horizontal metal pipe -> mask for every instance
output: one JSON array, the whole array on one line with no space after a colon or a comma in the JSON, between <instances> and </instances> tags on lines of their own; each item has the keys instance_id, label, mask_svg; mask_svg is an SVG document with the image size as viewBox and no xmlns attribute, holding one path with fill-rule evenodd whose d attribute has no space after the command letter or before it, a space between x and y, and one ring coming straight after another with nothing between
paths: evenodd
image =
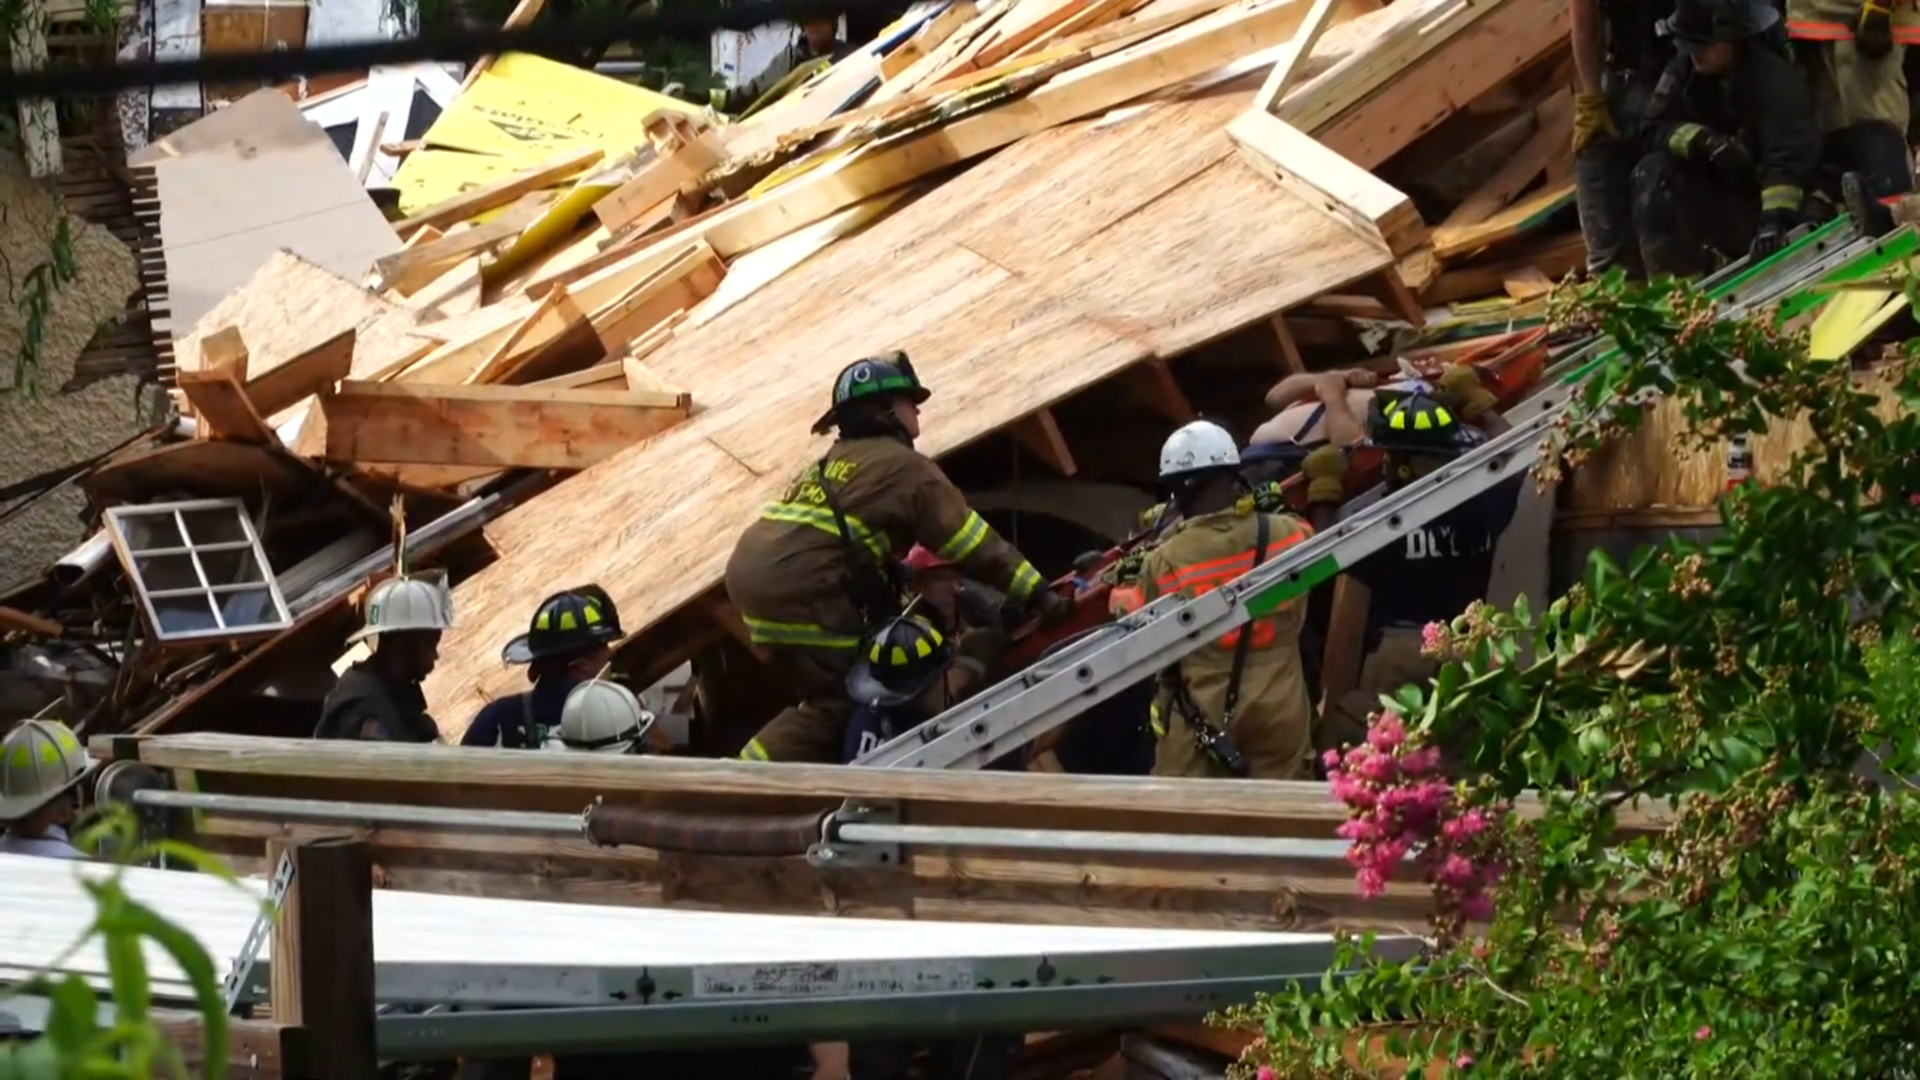
<instances>
[{"instance_id":1,"label":"horizontal metal pipe","mask_svg":"<svg viewBox=\"0 0 1920 1080\"><path fill-rule=\"evenodd\" d=\"M1206 835L1076 831L958 826L902 825L847 823L836 828L834 838L851 843L863 843L1098 852L1124 854L1198 855L1277 859L1335 859L1344 857L1350 846L1348 841Z\"/></svg>"},{"instance_id":2,"label":"horizontal metal pipe","mask_svg":"<svg viewBox=\"0 0 1920 1080\"><path fill-rule=\"evenodd\" d=\"M408 826L461 829L498 833L518 833L576 837L584 834L584 816L555 813L463 809L383 804L371 804L155 790L135 791L135 803L164 809L205 811L229 816L284 821L346 822L376 826Z\"/></svg>"}]
</instances>

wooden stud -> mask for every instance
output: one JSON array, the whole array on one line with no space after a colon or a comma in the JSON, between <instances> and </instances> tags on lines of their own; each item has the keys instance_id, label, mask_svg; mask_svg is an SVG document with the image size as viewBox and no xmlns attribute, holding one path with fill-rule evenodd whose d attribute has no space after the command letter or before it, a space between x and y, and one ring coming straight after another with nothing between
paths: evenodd
<instances>
[{"instance_id":1,"label":"wooden stud","mask_svg":"<svg viewBox=\"0 0 1920 1080\"><path fill-rule=\"evenodd\" d=\"M1397 266L1391 266L1368 278L1362 286L1365 292L1377 300L1388 312L1416 328L1422 328L1426 325L1424 309L1412 291L1402 279Z\"/></svg>"},{"instance_id":2,"label":"wooden stud","mask_svg":"<svg viewBox=\"0 0 1920 1080\"><path fill-rule=\"evenodd\" d=\"M9 606L0 606L0 632L19 632L42 638L56 638L64 635L64 627L58 622L41 616L28 613Z\"/></svg>"},{"instance_id":3,"label":"wooden stud","mask_svg":"<svg viewBox=\"0 0 1920 1080\"><path fill-rule=\"evenodd\" d=\"M295 875L273 932L270 1005L275 1022L298 1024L310 1035L307 1069L299 1075L317 1080L363 1080L379 1071L375 1038L375 966L372 905L373 865L370 845L365 840L333 837L288 843L284 848L293 858ZM279 854L269 845L269 854L277 866Z\"/></svg>"},{"instance_id":4,"label":"wooden stud","mask_svg":"<svg viewBox=\"0 0 1920 1080\"><path fill-rule=\"evenodd\" d=\"M1043 408L1015 423L1012 429L1014 437L1019 444L1054 471L1066 477L1076 476L1078 468L1052 410Z\"/></svg>"},{"instance_id":5,"label":"wooden stud","mask_svg":"<svg viewBox=\"0 0 1920 1080\"><path fill-rule=\"evenodd\" d=\"M411 297L472 254L517 236L541 217L551 200L546 192L529 192L492 220L447 234L434 241L404 249L375 261L374 267L388 290Z\"/></svg>"},{"instance_id":6,"label":"wooden stud","mask_svg":"<svg viewBox=\"0 0 1920 1080\"><path fill-rule=\"evenodd\" d=\"M277 436L250 400L244 388L230 370L179 371L175 384L197 413L201 438L243 442L265 446L278 446Z\"/></svg>"},{"instance_id":7,"label":"wooden stud","mask_svg":"<svg viewBox=\"0 0 1920 1080\"><path fill-rule=\"evenodd\" d=\"M726 272L725 265L707 244L696 242L670 263L636 284L617 299L593 312L591 322L604 347L611 353L644 336L673 317L690 309L717 290Z\"/></svg>"},{"instance_id":8,"label":"wooden stud","mask_svg":"<svg viewBox=\"0 0 1920 1080\"><path fill-rule=\"evenodd\" d=\"M1242 159L1304 201L1342 222L1364 241L1381 244L1396 256L1411 250L1425 239L1425 224L1408 196L1322 145L1306 133L1264 111L1248 111L1229 124L1226 131L1241 153Z\"/></svg>"},{"instance_id":9,"label":"wooden stud","mask_svg":"<svg viewBox=\"0 0 1920 1080\"><path fill-rule=\"evenodd\" d=\"M483 385L453 387L391 383L347 382L321 402L326 420L326 459L339 462L367 461L404 464L583 469L684 420L689 406L687 395L554 389Z\"/></svg>"},{"instance_id":10,"label":"wooden stud","mask_svg":"<svg viewBox=\"0 0 1920 1080\"><path fill-rule=\"evenodd\" d=\"M1363 661L1366 618L1370 602L1370 593L1366 586L1349 574L1343 574L1334 581L1331 611L1321 666L1322 713L1357 686Z\"/></svg>"},{"instance_id":11,"label":"wooden stud","mask_svg":"<svg viewBox=\"0 0 1920 1080\"><path fill-rule=\"evenodd\" d=\"M1282 49L1280 57L1256 94L1252 108L1269 114L1283 99L1304 66L1325 29L1334 22L1335 9L1345 7L1343 0L1314 0L1313 6L1290 42Z\"/></svg>"},{"instance_id":12,"label":"wooden stud","mask_svg":"<svg viewBox=\"0 0 1920 1080\"><path fill-rule=\"evenodd\" d=\"M248 348L237 326L225 326L205 335L201 340L201 371L223 370L231 374L235 380L243 383L247 382L249 355Z\"/></svg>"},{"instance_id":13,"label":"wooden stud","mask_svg":"<svg viewBox=\"0 0 1920 1080\"><path fill-rule=\"evenodd\" d=\"M669 152L665 152L639 167L632 177L594 204L594 213L608 231L616 234L649 215L654 208L663 204L669 205L684 185L692 182L712 171L724 161L726 155L718 147L718 138L711 136L698 136Z\"/></svg>"},{"instance_id":14,"label":"wooden stud","mask_svg":"<svg viewBox=\"0 0 1920 1080\"><path fill-rule=\"evenodd\" d=\"M1285 375L1305 374L1308 369L1297 339L1284 313L1272 317L1269 321L1278 349L1279 367Z\"/></svg>"},{"instance_id":15,"label":"wooden stud","mask_svg":"<svg viewBox=\"0 0 1920 1080\"><path fill-rule=\"evenodd\" d=\"M463 192L433 205L394 225L395 231L402 236L409 236L418 229L429 226L445 229L485 211L508 205L530 192L561 182L597 164L605 153L596 147L563 152L534 167L518 172L489 184Z\"/></svg>"},{"instance_id":16,"label":"wooden stud","mask_svg":"<svg viewBox=\"0 0 1920 1080\"><path fill-rule=\"evenodd\" d=\"M307 398L326 390L350 375L357 337L356 329L349 328L306 351L247 380L245 384L246 396L262 416L273 416ZM203 357L207 347L203 341Z\"/></svg>"},{"instance_id":17,"label":"wooden stud","mask_svg":"<svg viewBox=\"0 0 1920 1080\"><path fill-rule=\"evenodd\" d=\"M1197 419L1197 414L1167 363L1158 359L1150 359L1134 365L1125 370L1121 376L1130 393L1141 403L1175 424L1185 424Z\"/></svg>"}]
</instances>

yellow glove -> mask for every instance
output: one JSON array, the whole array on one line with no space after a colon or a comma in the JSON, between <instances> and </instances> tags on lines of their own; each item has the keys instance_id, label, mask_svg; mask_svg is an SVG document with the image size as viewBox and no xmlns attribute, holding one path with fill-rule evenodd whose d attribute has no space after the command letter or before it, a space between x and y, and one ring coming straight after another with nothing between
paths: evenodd
<instances>
[{"instance_id":1,"label":"yellow glove","mask_svg":"<svg viewBox=\"0 0 1920 1080\"><path fill-rule=\"evenodd\" d=\"M1891 4L1886 0L1862 0L1854 34L1854 45L1860 55L1875 61L1886 58L1892 51L1894 44L1892 20L1893 13Z\"/></svg>"},{"instance_id":2,"label":"yellow glove","mask_svg":"<svg viewBox=\"0 0 1920 1080\"><path fill-rule=\"evenodd\" d=\"M1302 462L1302 472L1308 479L1308 503L1313 504L1339 503L1344 500L1347 469L1347 459L1341 449L1329 445L1315 449Z\"/></svg>"},{"instance_id":3,"label":"yellow glove","mask_svg":"<svg viewBox=\"0 0 1920 1080\"><path fill-rule=\"evenodd\" d=\"M1469 365L1453 365L1443 374L1436 387L1436 398L1465 422L1472 423L1495 407L1498 399L1481 385L1476 371Z\"/></svg>"},{"instance_id":4,"label":"yellow glove","mask_svg":"<svg viewBox=\"0 0 1920 1080\"><path fill-rule=\"evenodd\" d=\"M1576 156L1603 136L1617 136L1618 132L1613 121L1607 99L1603 94L1580 94L1575 97L1573 120L1572 148Z\"/></svg>"}]
</instances>

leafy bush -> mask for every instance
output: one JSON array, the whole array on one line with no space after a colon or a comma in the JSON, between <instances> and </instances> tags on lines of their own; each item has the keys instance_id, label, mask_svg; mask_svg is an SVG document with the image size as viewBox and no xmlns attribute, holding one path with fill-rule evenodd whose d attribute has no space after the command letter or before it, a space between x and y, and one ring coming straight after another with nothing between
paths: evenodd
<instances>
[{"instance_id":1,"label":"leafy bush","mask_svg":"<svg viewBox=\"0 0 1920 1080\"><path fill-rule=\"evenodd\" d=\"M1633 403L1647 390L1676 396L1703 447L1805 413L1818 441L1796 457L1787 482L1743 485L1722 501L1723 533L1706 544L1673 540L1623 566L1596 554L1582 583L1540 615L1478 607L1450 625L1429 627L1429 647L1446 661L1429 687L1406 687L1377 721L1368 745L1331 760L1365 889L1392 875L1424 877L1440 897L1426 955L1399 966L1366 960L1364 939L1343 946L1361 971L1345 981L1277 995L1222 1019L1263 1032L1242 1068L1263 1077L1370 1076L1390 1058L1478 1076L1625 1077L1892 1077L1910 1075L1920 1016L1911 1006L1920 975L1920 788L1898 777L1920 774L1920 628L1911 599L1920 575L1920 422L1912 414L1920 384L1910 349L1880 372L1904 408L1888 421L1846 364L1809 360L1803 336L1778 331L1771 319L1715 322L1709 302L1682 284L1632 288L1613 281L1575 297L1563 312L1615 337L1623 352L1587 385L1582 415L1559 430L1549 450L1576 461L1638 418ZM1457 762L1457 781L1437 780L1437 746ZM1637 815L1658 815L1667 828L1628 828ZM1542 793L1524 814L1514 804L1528 788Z\"/></svg>"},{"instance_id":2,"label":"leafy bush","mask_svg":"<svg viewBox=\"0 0 1920 1080\"><path fill-rule=\"evenodd\" d=\"M48 968L56 969L96 937L104 944L113 1012L112 1024L102 1025L95 991L77 974L56 979L46 974L28 982L22 989L47 996L52 1004L44 1036L0 1046L0 1080L149 1080L156 1077L225 1080L229 1034L221 978L203 946L180 926L132 898L123 887L123 867L163 856L239 883L221 863L197 850L172 842L141 843L134 817L123 807L102 815L75 839L82 849L118 852L122 866L102 879L82 882L96 904L96 916L85 934ZM153 1016L151 985L143 946L150 941L164 950L190 978L203 1022L204 1067L192 1073Z\"/></svg>"}]
</instances>

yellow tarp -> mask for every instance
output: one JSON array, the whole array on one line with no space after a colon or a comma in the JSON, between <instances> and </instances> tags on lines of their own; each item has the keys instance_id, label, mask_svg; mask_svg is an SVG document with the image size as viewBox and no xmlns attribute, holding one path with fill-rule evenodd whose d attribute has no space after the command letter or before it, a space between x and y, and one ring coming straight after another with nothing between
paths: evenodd
<instances>
[{"instance_id":1,"label":"yellow tarp","mask_svg":"<svg viewBox=\"0 0 1920 1080\"><path fill-rule=\"evenodd\" d=\"M506 53L447 108L424 135L425 149L410 155L393 180L401 195L401 211L409 213L537 163L572 148L595 145L613 159L632 150L646 140L642 123L650 113L664 109L699 115L701 108L655 92L529 54Z\"/></svg>"}]
</instances>

